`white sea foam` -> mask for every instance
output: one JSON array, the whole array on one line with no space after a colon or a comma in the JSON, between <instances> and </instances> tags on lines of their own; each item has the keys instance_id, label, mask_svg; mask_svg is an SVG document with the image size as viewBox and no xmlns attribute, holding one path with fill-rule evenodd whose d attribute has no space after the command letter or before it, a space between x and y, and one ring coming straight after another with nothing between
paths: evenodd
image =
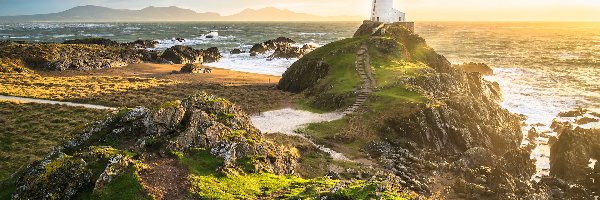
<instances>
[{"instance_id":1,"label":"white sea foam","mask_svg":"<svg viewBox=\"0 0 600 200\"><path fill-rule=\"evenodd\" d=\"M88 37L113 37L116 35L112 34L80 34L81 36Z\"/></svg>"},{"instance_id":2,"label":"white sea foam","mask_svg":"<svg viewBox=\"0 0 600 200\"><path fill-rule=\"evenodd\" d=\"M272 52L268 52L265 54L260 54L253 57L248 54L250 53L245 53L234 55L227 53L222 54L224 57L219 62L206 64L206 65L214 67L229 69L238 71L270 75L281 76L287 69L292 64L299 59L279 59L267 60L268 55L272 55Z\"/></svg>"},{"instance_id":3,"label":"white sea foam","mask_svg":"<svg viewBox=\"0 0 600 200\"><path fill-rule=\"evenodd\" d=\"M589 161L589 165L588 165L591 169L595 169L595 164L596 166L597 160L595 159L590 159Z\"/></svg>"},{"instance_id":4,"label":"white sea foam","mask_svg":"<svg viewBox=\"0 0 600 200\"><path fill-rule=\"evenodd\" d=\"M62 34L60 35L55 35L51 36L54 38L58 38L73 37L77 35L69 34Z\"/></svg>"},{"instance_id":5,"label":"white sea foam","mask_svg":"<svg viewBox=\"0 0 600 200\"><path fill-rule=\"evenodd\" d=\"M216 32L214 33L210 33L208 34L193 38L184 38L180 41L175 38L166 39L160 40L156 40L160 43L156 46L157 47L150 50L157 50L169 48L176 45L181 45L190 46L206 44L215 44L235 39L235 37L230 35L231 36L219 36ZM211 38L206 38L210 34L214 37Z\"/></svg>"}]
</instances>

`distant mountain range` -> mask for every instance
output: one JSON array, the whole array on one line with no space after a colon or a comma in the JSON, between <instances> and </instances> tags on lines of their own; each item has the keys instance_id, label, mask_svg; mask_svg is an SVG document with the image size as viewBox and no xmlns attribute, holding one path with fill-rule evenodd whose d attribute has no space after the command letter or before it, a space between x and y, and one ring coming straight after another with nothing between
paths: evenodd
<instances>
[{"instance_id":1,"label":"distant mountain range","mask_svg":"<svg viewBox=\"0 0 600 200\"><path fill-rule=\"evenodd\" d=\"M149 7L139 10L115 9L98 6L89 5L87 6L81 6L57 13L32 15L10 16L0 16L0 22L87 22L144 21L359 21L363 18L356 16L321 16L295 12L289 10L270 7L259 9L247 9L233 15L223 16L217 13L208 12L204 13L199 13L189 9L185 9L173 6L169 7Z\"/></svg>"}]
</instances>

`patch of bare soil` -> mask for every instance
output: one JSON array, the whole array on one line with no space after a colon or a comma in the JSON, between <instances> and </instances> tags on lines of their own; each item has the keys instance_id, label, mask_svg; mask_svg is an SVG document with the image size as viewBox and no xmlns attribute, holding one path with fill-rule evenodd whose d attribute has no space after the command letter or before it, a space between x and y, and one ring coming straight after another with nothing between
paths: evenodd
<instances>
[{"instance_id":1,"label":"patch of bare soil","mask_svg":"<svg viewBox=\"0 0 600 200\"><path fill-rule=\"evenodd\" d=\"M181 165L176 158L170 157L164 157L154 154L146 157L146 163L149 167L140 173L140 175L144 188L158 200L173 200L184 199L187 194L187 188L189 188L189 184L187 178L189 174L189 170L184 166Z\"/></svg>"}]
</instances>

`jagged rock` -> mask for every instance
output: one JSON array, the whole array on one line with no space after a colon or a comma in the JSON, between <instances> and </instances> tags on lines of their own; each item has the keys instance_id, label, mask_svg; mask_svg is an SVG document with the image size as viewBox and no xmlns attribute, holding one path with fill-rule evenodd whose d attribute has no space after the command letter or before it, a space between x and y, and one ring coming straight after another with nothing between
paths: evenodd
<instances>
[{"instance_id":1,"label":"jagged rock","mask_svg":"<svg viewBox=\"0 0 600 200\"><path fill-rule=\"evenodd\" d=\"M236 49L231 50L230 53L231 54L236 55L234 54L239 54L243 53L241 50L236 48Z\"/></svg>"},{"instance_id":2,"label":"jagged rock","mask_svg":"<svg viewBox=\"0 0 600 200\"><path fill-rule=\"evenodd\" d=\"M277 59L284 59L299 58L303 56L306 52L302 49L298 47L284 46L276 48L274 53L268 57L268 60Z\"/></svg>"},{"instance_id":3,"label":"jagged rock","mask_svg":"<svg viewBox=\"0 0 600 200\"><path fill-rule=\"evenodd\" d=\"M177 45L172 47L165 50L161 56L161 58L172 62L176 64L202 63L203 63L203 55L201 51L193 49L193 48L187 46Z\"/></svg>"},{"instance_id":4,"label":"jagged rock","mask_svg":"<svg viewBox=\"0 0 600 200\"><path fill-rule=\"evenodd\" d=\"M272 51L278 48L278 47L289 46L292 44L297 43L293 40L288 38L283 37L279 37L279 38L273 40L269 40L262 43L255 44L250 50L250 54L251 56L255 56L258 54L263 54L267 52L268 51Z\"/></svg>"},{"instance_id":5,"label":"jagged rock","mask_svg":"<svg viewBox=\"0 0 600 200\"><path fill-rule=\"evenodd\" d=\"M13 196L14 199L71 199L81 189L92 181L92 171L86 167L87 163L81 158L70 156L60 152L57 152L42 161L34 163L29 167L19 179L17 183L18 187Z\"/></svg>"},{"instance_id":6,"label":"jagged rock","mask_svg":"<svg viewBox=\"0 0 600 200\"><path fill-rule=\"evenodd\" d=\"M203 61L206 63L218 62L223 56L222 56L217 47L212 47L205 50L201 50L201 51L203 55Z\"/></svg>"},{"instance_id":7,"label":"jagged rock","mask_svg":"<svg viewBox=\"0 0 600 200\"><path fill-rule=\"evenodd\" d=\"M565 112L561 112L557 115L560 117L576 117L581 116L589 111L585 110L587 109L580 108L576 108L570 111Z\"/></svg>"},{"instance_id":8,"label":"jagged rock","mask_svg":"<svg viewBox=\"0 0 600 200\"><path fill-rule=\"evenodd\" d=\"M202 73L202 69L203 70L201 67L194 64L186 64L180 69L179 73L193 73L191 74L198 73Z\"/></svg>"},{"instance_id":9,"label":"jagged rock","mask_svg":"<svg viewBox=\"0 0 600 200\"><path fill-rule=\"evenodd\" d=\"M531 144L535 144L536 142L536 138L539 137L539 133L537 131L533 126L528 132L527 138Z\"/></svg>"},{"instance_id":10,"label":"jagged rock","mask_svg":"<svg viewBox=\"0 0 600 200\"><path fill-rule=\"evenodd\" d=\"M136 40L136 41L128 43L125 43L125 45L133 48L139 48L143 49L148 48L156 48L156 47L159 43L158 41L154 40Z\"/></svg>"},{"instance_id":11,"label":"jagged rock","mask_svg":"<svg viewBox=\"0 0 600 200\"><path fill-rule=\"evenodd\" d=\"M551 146L550 163L550 173L551 175L569 182L570 183L579 184L590 190L600 194L600 186L593 180L600 180L600 171L598 163L593 169L589 167L591 159L600 160L600 134L600 130L596 129L584 129L579 127L574 129L568 128L562 130L559 134L558 140Z\"/></svg>"},{"instance_id":12,"label":"jagged rock","mask_svg":"<svg viewBox=\"0 0 600 200\"><path fill-rule=\"evenodd\" d=\"M471 73L479 73L483 75L492 75L494 74L493 69L486 64L484 63L479 63L469 62L471 63L466 63L459 65L454 66L466 72Z\"/></svg>"},{"instance_id":13,"label":"jagged rock","mask_svg":"<svg viewBox=\"0 0 600 200\"><path fill-rule=\"evenodd\" d=\"M518 148L522 139L521 126L521 118L498 105L501 98L500 92L490 82L483 80L479 74L469 74L456 70L450 72L410 78L405 79L405 84L414 85L433 96L445 99L443 105L436 107L425 107L407 117L386 119L386 129L402 138L408 138L420 145L445 154L456 154L475 147L483 147L502 155L506 150Z\"/></svg>"}]
</instances>

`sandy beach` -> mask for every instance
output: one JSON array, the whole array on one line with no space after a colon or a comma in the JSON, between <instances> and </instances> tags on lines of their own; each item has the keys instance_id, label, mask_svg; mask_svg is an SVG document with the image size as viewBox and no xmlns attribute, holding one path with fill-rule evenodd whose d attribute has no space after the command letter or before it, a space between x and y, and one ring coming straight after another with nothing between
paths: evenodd
<instances>
[{"instance_id":1,"label":"sandy beach","mask_svg":"<svg viewBox=\"0 0 600 200\"><path fill-rule=\"evenodd\" d=\"M202 83L211 84L218 84L232 86L238 85L277 84L281 77L254 73L242 72L226 69L202 66L202 68L208 68L212 69L212 73L188 74L173 73L179 71L183 65L179 64L170 65L166 64L138 63L140 64L131 64L124 67L98 70L82 71L52 71L40 72L38 73L44 76L60 77L79 76L106 76L139 77L148 78L167 79L184 82Z\"/></svg>"}]
</instances>

